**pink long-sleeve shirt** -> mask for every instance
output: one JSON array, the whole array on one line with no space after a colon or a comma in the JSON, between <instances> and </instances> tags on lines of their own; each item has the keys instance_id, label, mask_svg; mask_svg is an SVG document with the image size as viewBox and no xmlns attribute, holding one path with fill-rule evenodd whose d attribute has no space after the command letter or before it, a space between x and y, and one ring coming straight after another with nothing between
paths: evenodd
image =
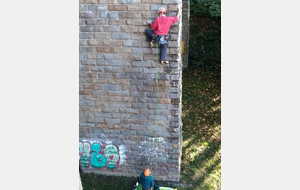
<instances>
[{"instance_id":1,"label":"pink long-sleeve shirt","mask_svg":"<svg viewBox=\"0 0 300 190\"><path fill-rule=\"evenodd\" d=\"M178 17L176 16L172 17L166 16L160 16L162 17L157 17L154 22L151 26L152 29L156 31L154 32L159 35L167 35L172 24L174 24L178 19Z\"/></svg>"}]
</instances>

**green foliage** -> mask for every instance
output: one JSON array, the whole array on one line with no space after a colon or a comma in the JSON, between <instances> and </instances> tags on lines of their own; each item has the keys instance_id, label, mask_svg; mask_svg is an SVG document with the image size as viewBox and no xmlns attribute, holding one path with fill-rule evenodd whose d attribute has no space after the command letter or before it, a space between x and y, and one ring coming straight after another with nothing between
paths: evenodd
<instances>
[{"instance_id":1,"label":"green foliage","mask_svg":"<svg viewBox=\"0 0 300 190\"><path fill-rule=\"evenodd\" d=\"M190 11L192 12L198 16L203 17L201 16L208 17L221 17L221 0L191 0L190 3Z\"/></svg>"},{"instance_id":2,"label":"green foliage","mask_svg":"<svg viewBox=\"0 0 300 190\"><path fill-rule=\"evenodd\" d=\"M189 57L189 66L194 67L201 68L205 68L206 70L210 70L213 68L220 68L221 64L221 4L220 0L191 0L191 4L190 9L191 13L190 18Z\"/></svg>"}]
</instances>

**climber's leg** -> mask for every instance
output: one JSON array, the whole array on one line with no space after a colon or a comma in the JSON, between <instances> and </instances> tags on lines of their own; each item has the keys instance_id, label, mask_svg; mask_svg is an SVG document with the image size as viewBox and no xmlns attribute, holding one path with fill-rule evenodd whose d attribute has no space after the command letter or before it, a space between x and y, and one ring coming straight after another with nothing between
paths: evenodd
<instances>
[{"instance_id":1,"label":"climber's leg","mask_svg":"<svg viewBox=\"0 0 300 190\"><path fill-rule=\"evenodd\" d=\"M166 58L167 48L167 44L161 44L160 48L161 46L161 57L160 61L161 59L161 64L168 63L170 62L165 60Z\"/></svg>"},{"instance_id":2,"label":"climber's leg","mask_svg":"<svg viewBox=\"0 0 300 190\"><path fill-rule=\"evenodd\" d=\"M154 30L146 29L145 30L146 37L148 42L150 43L148 47L153 47L154 46L153 41L154 41L153 36L154 32L152 31Z\"/></svg>"}]
</instances>

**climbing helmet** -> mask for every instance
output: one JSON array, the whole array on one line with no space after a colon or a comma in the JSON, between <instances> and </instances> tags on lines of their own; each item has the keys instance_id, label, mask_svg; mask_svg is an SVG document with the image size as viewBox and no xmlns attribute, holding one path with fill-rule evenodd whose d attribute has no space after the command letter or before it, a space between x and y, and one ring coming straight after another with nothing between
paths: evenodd
<instances>
[{"instance_id":1,"label":"climbing helmet","mask_svg":"<svg viewBox=\"0 0 300 190\"><path fill-rule=\"evenodd\" d=\"M158 12L158 14L163 13L165 14L166 13L166 9L164 7L160 7L158 10L157 14Z\"/></svg>"}]
</instances>

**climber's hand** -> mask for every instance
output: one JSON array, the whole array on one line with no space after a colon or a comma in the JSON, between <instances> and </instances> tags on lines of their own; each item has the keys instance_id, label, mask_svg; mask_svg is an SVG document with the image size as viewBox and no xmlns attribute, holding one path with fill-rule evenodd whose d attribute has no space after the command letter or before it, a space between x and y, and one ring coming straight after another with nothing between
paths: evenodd
<instances>
[{"instance_id":1,"label":"climber's hand","mask_svg":"<svg viewBox=\"0 0 300 190\"><path fill-rule=\"evenodd\" d=\"M181 5L179 5L177 6L177 10L178 12L181 8L182 9Z\"/></svg>"},{"instance_id":2,"label":"climber's hand","mask_svg":"<svg viewBox=\"0 0 300 190\"><path fill-rule=\"evenodd\" d=\"M147 22L147 24L152 24L152 22L150 18Z\"/></svg>"},{"instance_id":3,"label":"climber's hand","mask_svg":"<svg viewBox=\"0 0 300 190\"><path fill-rule=\"evenodd\" d=\"M177 11L178 11L176 16L178 17L176 18L179 18L180 10L182 9L181 5L178 5L177 7Z\"/></svg>"}]
</instances>

